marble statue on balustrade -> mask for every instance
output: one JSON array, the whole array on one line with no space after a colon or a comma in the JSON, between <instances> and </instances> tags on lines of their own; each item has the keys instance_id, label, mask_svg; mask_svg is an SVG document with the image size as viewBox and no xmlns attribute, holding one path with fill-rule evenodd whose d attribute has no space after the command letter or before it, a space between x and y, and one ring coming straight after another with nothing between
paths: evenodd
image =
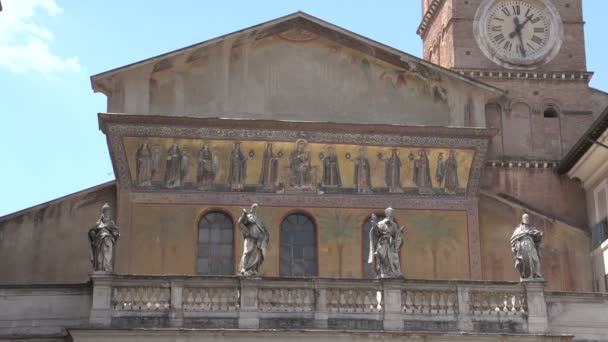
<instances>
[{"instance_id":1,"label":"marble statue on balustrade","mask_svg":"<svg viewBox=\"0 0 608 342\"><path fill-rule=\"evenodd\" d=\"M101 215L95 226L88 230L88 235L90 243L91 260L94 272L112 272L113 250L119 236L119 228L111 218L111 208L107 203L102 206Z\"/></svg>"},{"instance_id":2,"label":"marble statue on balustrade","mask_svg":"<svg viewBox=\"0 0 608 342\"><path fill-rule=\"evenodd\" d=\"M340 173L338 156L333 146L327 146L327 155L322 155L321 158L323 162L323 186L336 188L342 185Z\"/></svg>"},{"instance_id":3,"label":"marble statue on balustrade","mask_svg":"<svg viewBox=\"0 0 608 342\"><path fill-rule=\"evenodd\" d=\"M241 142L235 142L234 147L231 153L230 160L229 181L231 188L231 190L242 191L247 177L247 162L248 158L245 156L241 150Z\"/></svg>"},{"instance_id":4,"label":"marble statue on balustrade","mask_svg":"<svg viewBox=\"0 0 608 342\"><path fill-rule=\"evenodd\" d=\"M213 152L208 144L204 144L198 154L197 159L197 184L199 189L204 190L210 190L213 183L216 177L218 171L219 165L219 157L217 151Z\"/></svg>"},{"instance_id":5,"label":"marble statue on balustrade","mask_svg":"<svg viewBox=\"0 0 608 342\"><path fill-rule=\"evenodd\" d=\"M282 156L282 150L277 153L273 151L273 143L266 143L266 147L262 157L262 165L260 177L259 184L264 191L274 191L278 182L279 165L279 161Z\"/></svg>"},{"instance_id":6,"label":"marble statue on balustrade","mask_svg":"<svg viewBox=\"0 0 608 342\"><path fill-rule=\"evenodd\" d=\"M445 193L450 194L455 194L459 188L458 169L458 163L456 159L454 151L449 151L447 160L443 160L443 153L439 153L437 161L436 179L438 186L443 189Z\"/></svg>"},{"instance_id":7,"label":"marble statue on balustrade","mask_svg":"<svg viewBox=\"0 0 608 342\"><path fill-rule=\"evenodd\" d=\"M307 141L303 139L298 139L296 142L296 147L290 156L290 184L292 188L305 190L309 190L312 188L313 178L313 166L307 146Z\"/></svg>"},{"instance_id":8,"label":"marble statue on balustrade","mask_svg":"<svg viewBox=\"0 0 608 342\"><path fill-rule=\"evenodd\" d=\"M416 185L418 189L419 194L424 195L429 195L433 194L432 189L432 183L430 169L430 163L426 151L422 150L419 153L419 158L414 161L414 167L413 180ZM410 159L414 159L411 156Z\"/></svg>"},{"instance_id":9,"label":"marble statue on balustrade","mask_svg":"<svg viewBox=\"0 0 608 342\"><path fill-rule=\"evenodd\" d=\"M390 207L385 210L385 219L378 221L373 213L371 219L372 225L370 232L370 243L368 263L373 264L373 268L377 278L398 278L403 277L400 265L400 251L403 241L404 227L397 224L394 219L394 210Z\"/></svg>"},{"instance_id":10,"label":"marble statue on balustrade","mask_svg":"<svg viewBox=\"0 0 608 342\"><path fill-rule=\"evenodd\" d=\"M511 246L512 252L515 258L515 268L519 272L521 281L528 281L533 280L542 281L543 277L541 271L540 252L543 233L530 225L530 219L528 214L524 214L520 224L515 230L511 237Z\"/></svg>"},{"instance_id":11,"label":"marble statue on balustrade","mask_svg":"<svg viewBox=\"0 0 608 342\"><path fill-rule=\"evenodd\" d=\"M240 230L244 240L244 246L243 253L240 264L240 274L246 276L254 276L259 274L259 269L265 258L267 246L269 241L269 233L261 221L258 216L258 205L254 203L248 212L244 209L238 221Z\"/></svg>"},{"instance_id":12,"label":"marble statue on balustrade","mask_svg":"<svg viewBox=\"0 0 608 342\"><path fill-rule=\"evenodd\" d=\"M401 180L401 168L402 164L397 149L393 148L391 152L391 156L385 161L385 181L390 193L399 193L403 192ZM379 159L383 161L381 153L379 154Z\"/></svg>"}]
</instances>

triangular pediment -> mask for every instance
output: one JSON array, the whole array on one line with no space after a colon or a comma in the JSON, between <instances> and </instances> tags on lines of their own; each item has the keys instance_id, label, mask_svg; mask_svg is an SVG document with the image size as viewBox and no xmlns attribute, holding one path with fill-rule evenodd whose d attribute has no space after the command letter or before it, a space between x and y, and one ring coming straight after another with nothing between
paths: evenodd
<instances>
[{"instance_id":1,"label":"triangular pediment","mask_svg":"<svg viewBox=\"0 0 608 342\"><path fill-rule=\"evenodd\" d=\"M93 76L93 88L109 96L109 112L204 117L220 117L347 122L396 123L413 125L484 126L483 108L488 98L499 96L500 90L442 68L415 57L353 33L303 13L299 12L288 16L175 51Z\"/></svg>"}]
</instances>

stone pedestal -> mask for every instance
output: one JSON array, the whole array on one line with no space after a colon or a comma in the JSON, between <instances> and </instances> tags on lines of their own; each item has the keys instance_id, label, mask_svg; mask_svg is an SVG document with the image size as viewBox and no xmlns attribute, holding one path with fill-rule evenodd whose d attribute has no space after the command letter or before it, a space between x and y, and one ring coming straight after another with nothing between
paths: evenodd
<instances>
[{"instance_id":1,"label":"stone pedestal","mask_svg":"<svg viewBox=\"0 0 608 342\"><path fill-rule=\"evenodd\" d=\"M241 329L259 329L258 300L257 302L258 282L262 279L258 278L242 278L241 281L240 304L240 308L238 322L238 327Z\"/></svg>"},{"instance_id":2,"label":"stone pedestal","mask_svg":"<svg viewBox=\"0 0 608 342\"><path fill-rule=\"evenodd\" d=\"M95 272L90 275L93 285L92 303L90 316L89 319L90 324L94 326L111 326L111 298L112 294L111 292L112 276L108 273Z\"/></svg>"},{"instance_id":3,"label":"stone pedestal","mask_svg":"<svg viewBox=\"0 0 608 342\"><path fill-rule=\"evenodd\" d=\"M169 318L169 323L171 327L183 327L183 307L182 303L183 295L183 280L176 279L171 281L171 302Z\"/></svg>"},{"instance_id":4,"label":"stone pedestal","mask_svg":"<svg viewBox=\"0 0 608 342\"><path fill-rule=\"evenodd\" d=\"M521 281L525 289L528 312L528 332L534 334L542 334L548 332L548 323L546 302L544 296L545 281Z\"/></svg>"},{"instance_id":5,"label":"stone pedestal","mask_svg":"<svg viewBox=\"0 0 608 342\"><path fill-rule=\"evenodd\" d=\"M388 279L383 281L383 297L384 309L383 326L385 331L402 331L404 327L402 312L402 295L401 297L402 289L403 279Z\"/></svg>"},{"instance_id":6,"label":"stone pedestal","mask_svg":"<svg viewBox=\"0 0 608 342\"><path fill-rule=\"evenodd\" d=\"M315 329L328 329L328 319L329 317L327 309L327 293L326 289L322 288L316 290L316 296L314 318L314 325Z\"/></svg>"}]
</instances>

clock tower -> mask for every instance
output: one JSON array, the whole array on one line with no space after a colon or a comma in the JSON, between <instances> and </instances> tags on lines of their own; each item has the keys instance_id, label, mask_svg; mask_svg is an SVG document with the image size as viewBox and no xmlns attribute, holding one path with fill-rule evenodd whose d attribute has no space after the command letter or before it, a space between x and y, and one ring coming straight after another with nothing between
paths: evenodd
<instances>
[{"instance_id":1,"label":"clock tower","mask_svg":"<svg viewBox=\"0 0 608 342\"><path fill-rule=\"evenodd\" d=\"M608 94L589 87L592 72L587 71L586 64L582 0L423 0L423 17L418 30L424 45L424 59L505 90L505 96L486 106L486 125L500 129L500 133L492 142L490 157L495 160L528 160L555 161L561 159L600 113L608 106Z\"/></svg>"}]
</instances>

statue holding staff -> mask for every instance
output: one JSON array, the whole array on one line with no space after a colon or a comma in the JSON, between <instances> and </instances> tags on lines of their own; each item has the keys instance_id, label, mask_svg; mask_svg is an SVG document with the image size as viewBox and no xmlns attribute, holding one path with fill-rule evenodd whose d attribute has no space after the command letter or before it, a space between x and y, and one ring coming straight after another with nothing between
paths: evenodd
<instances>
[{"instance_id":1,"label":"statue holding staff","mask_svg":"<svg viewBox=\"0 0 608 342\"><path fill-rule=\"evenodd\" d=\"M259 218L257 213L258 209L257 203L254 203L248 213L246 209L244 209L238 221L240 230L244 239L244 246L243 253L240 264L240 274L246 276L259 275L259 269L265 258L267 246L269 241L269 233Z\"/></svg>"}]
</instances>

